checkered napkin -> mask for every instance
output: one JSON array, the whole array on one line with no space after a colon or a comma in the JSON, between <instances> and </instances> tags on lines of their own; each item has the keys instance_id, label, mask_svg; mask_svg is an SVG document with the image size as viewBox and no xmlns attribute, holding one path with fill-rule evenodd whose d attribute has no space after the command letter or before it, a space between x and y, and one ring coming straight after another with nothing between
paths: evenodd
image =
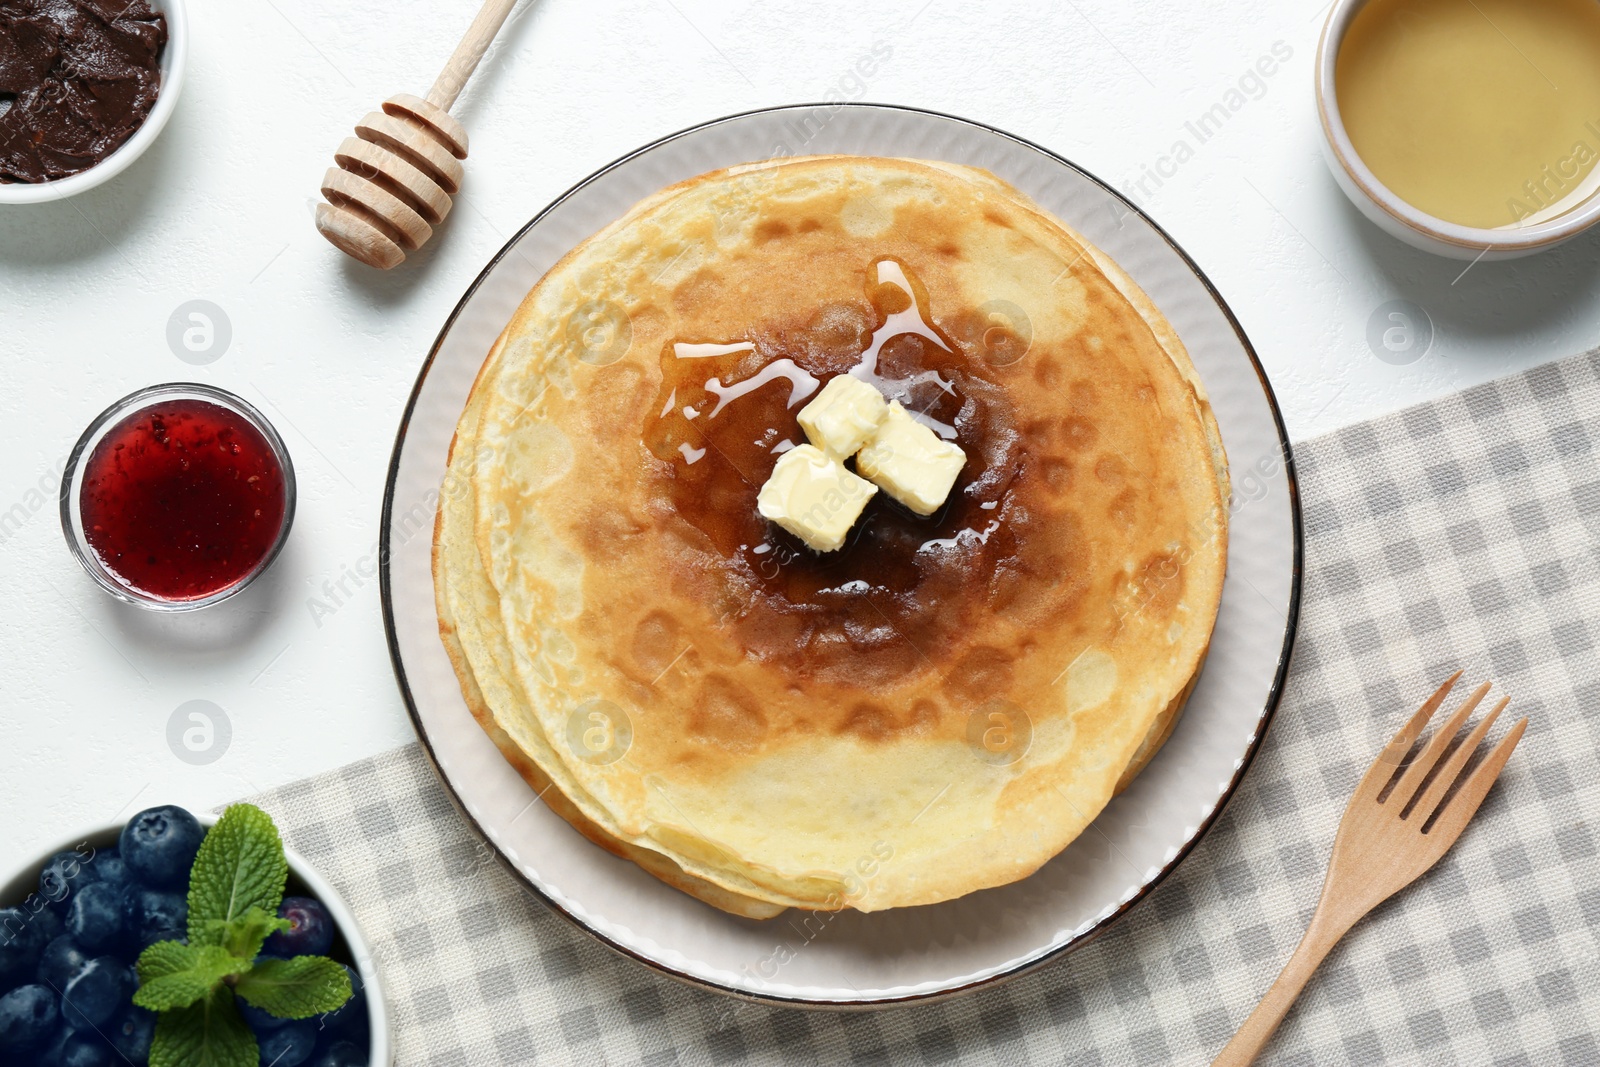
<instances>
[{"instance_id":1,"label":"checkered napkin","mask_svg":"<svg viewBox=\"0 0 1600 1067\"><path fill-rule=\"evenodd\" d=\"M748 1005L683 986L612 954L549 912L498 866L458 818L416 744L259 797L299 848L346 894L371 940L389 992L402 1066L547 1063L1206 1064L1243 1020L1298 941L1316 900L1334 832L1352 788L1391 730L1453 669L1496 681L1531 720L1527 736L1475 821L1442 864L1351 932L1314 978L1264 1059L1273 1064L1600 1064L1600 861L1595 844L1600 822L1600 677L1595 648L1600 608L1600 353L1562 361L1304 443L1295 450L1305 513L1306 567L1301 629L1288 688L1262 751L1224 815L1172 877L1096 943L1011 984L941 1004L860 1014L826 1014Z\"/></svg>"}]
</instances>

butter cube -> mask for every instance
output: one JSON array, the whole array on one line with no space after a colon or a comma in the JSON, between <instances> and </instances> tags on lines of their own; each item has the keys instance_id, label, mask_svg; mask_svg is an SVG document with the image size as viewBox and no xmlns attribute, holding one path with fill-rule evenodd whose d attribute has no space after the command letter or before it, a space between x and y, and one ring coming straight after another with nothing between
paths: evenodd
<instances>
[{"instance_id":1,"label":"butter cube","mask_svg":"<svg viewBox=\"0 0 1600 1067\"><path fill-rule=\"evenodd\" d=\"M930 515L942 506L966 461L965 453L957 445L942 440L930 429L912 418L898 402L892 402L883 421L856 458L857 470L919 515Z\"/></svg>"},{"instance_id":2,"label":"butter cube","mask_svg":"<svg viewBox=\"0 0 1600 1067\"><path fill-rule=\"evenodd\" d=\"M812 445L841 461L855 454L879 426L886 414L887 402L881 393L870 384L848 374L833 377L817 396L800 411L798 420Z\"/></svg>"},{"instance_id":3,"label":"butter cube","mask_svg":"<svg viewBox=\"0 0 1600 1067\"><path fill-rule=\"evenodd\" d=\"M758 510L761 515L799 538L815 551L828 552L839 549L868 501L876 494L877 488L850 471L838 460L811 445L800 445L782 454L758 496Z\"/></svg>"}]
</instances>

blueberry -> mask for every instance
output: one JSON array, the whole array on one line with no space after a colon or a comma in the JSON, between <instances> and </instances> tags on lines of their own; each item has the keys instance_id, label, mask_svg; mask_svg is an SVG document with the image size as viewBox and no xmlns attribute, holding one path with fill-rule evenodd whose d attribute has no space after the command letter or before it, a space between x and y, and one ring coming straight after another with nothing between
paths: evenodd
<instances>
[{"instance_id":1,"label":"blueberry","mask_svg":"<svg viewBox=\"0 0 1600 1067\"><path fill-rule=\"evenodd\" d=\"M50 928L39 919L43 912L31 912L27 907L0 908L0 983L13 986L25 980L35 969L45 946L50 939Z\"/></svg>"},{"instance_id":2,"label":"blueberry","mask_svg":"<svg viewBox=\"0 0 1600 1067\"><path fill-rule=\"evenodd\" d=\"M206 832L192 814L176 806L165 806L146 810L133 817L123 829L120 839L120 857L134 880L155 888L187 889L190 869Z\"/></svg>"},{"instance_id":3,"label":"blueberry","mask_svg":"<svg viewBox=\"0 0 1600 1067\"><path fill-rule=\"evenodd\" d=\"M316 1056L305 1067L367 1067L371 1056L366 1048L351 1042L342 1040L334 1042L319 1050Z\"/></svg>"},{"instance_id":4,"label":"blueberry","mask_svg":"<svg viewBox=\"0 0 1600 1067\"><path fill-rule=\"evenodd\" d=\"M180 892L145 888L131 884L123 890L122 905L122 920L138 952L160 940L182 940L186 934L188 908L186 896Z\"/></svg>"},{"instance_id":5,"label":"blueberry","mask_svg":"<svg viewBox=\"0 0 1600 1067\"><path fill-rule=\"evenodd\" d=\"M370 1043L369 1021L366 1009L365 998L363 997L358 1013L340 1019L340 1028L336 1036L365 1048Z\"/></svg>"},{"instance_id":6,"label":"blueberry","mask_svg":"<svg viewBox=\"0 0 1600 1067\"><path fill-rule=\"evenodd\" d=\"M41 872L39 882L39 894L52 903L64 906L73 891L97 880L96 872L91 868L88 861L92 853L87 852L65 851L54 855Z\"/></svg>"},{"instance_id":7,"label":"blueberry","mask_svg":"<svg viewBox=\"0 0 1600 1067\"><path fill-rule=\"evenodd\" d=\"M24 1057L23 1062L28 1067L62 1067L66 1042L74 1032L64 1025L59 1025L34 1051L31 1058Z\"/></svg>"},{"instance_id":8,"label":"blueberry","mask_svg":"<svg viewBox=\"0 0 1600 1067\"><path fill-rule=\"evenodd\" d=\"M125 939L126 928L124 923L122 890L118 885L103 883L91 883L78 890L73 897L66 919L67 931L77 943L89 951L99 953L111 951L120 946Z\"/></svg>"},{"instance_id":9,"label":"blueberry","mask_svg":"<svg viewBox=\"0 0 1600 1067\"><path fill-rule=\"evenodd\" d=\"M93 875L95 881L119 885L124 885L134 880L133 876L122 859L118 849L98 851L86 865Z\"/></svg>"},{"instance_id":10,"label":"blueberry","mask_svg":"<svg viewBox=\"0 0 1600 1067\"><path fill-rule=\"evenodd\" d=\"M38 1046L54 1031L60 1021L57 993L45 986L38 984L29 984L14 989L0 998L0 1050L22 1050Z\"/></svg>"},{"instance_id":11,"label":"blueberry","mask_svg":"<svg viewBox=\"0 0 1600 1067\"><path fill-rule=\"evenodd\" d=\"M47 945L50 941L66 932L66 926L62 915L52 908L40 906L33 914L33 922L39 926L38 937ZM33 894L28 901L42 903L42 899ZM31 910L29 905L24 905L24 910Z\"/></svg>"},{"instance_id":12,"label":"blueberry","mask_svg":"<svg viewBox=\"0 0 1600 1067\"><path fill-rule=\"evenodd\" d=\"M129 1002L138 985L137 976L130 966L111 956L103 956L92 960L68 983L63 992L62 1013L68 1026L76 1030L97 1028L104 1024L122 1007Z\"/></svg>"},{"instance_id":13,"label":"blueberry","mask_svg":"<svg viewBox=\"0 0 1600 1067\"><path fill-rule=\"evenodd\" d=\"M59 1055L60 1067L111 1067L114 1061L115 1053L107 1041L94 1031L79 1031L71 1034L64 1042Z\"/></svg>"},{"instance_id":14,"label":"blueberry","mask_svg":"<svg viewBox=\"0 0 1600 1067\"><path fill-rule=\"evenodd\" d=\"M303 1020L287 1022L283 1025L258 1036L259 1059L263 1067L298 1067L308 1059L315 1050L318 1032L314 1023Z\"/></svg>"},{"instance_id":15,"label":"blueberry","mask_svg":"<svg viewBox=\"0 0 1600 1067\"><path fill-rule=\"evenodd\" d=\"M349 976L352 992L351 997L340 1007L319 1017L318 1022L323 1032L344 1036L365 1033L367 1022L366 996L359 974L347 965L342 965Z\"/></svg>"},{"instance_id":16,"label":"blueberry","mask_svg":"<svg viewBox=\"0 0 1600 1067\"><path fill-rule=\"evenodd\" d=\"M272 1014L247 1002L241 998L236 998L235 1003L241 1016L253 1032L260 1036L267 1032L281 1027L290 1021Z\"/></svg>"},{"instance_id":17,"label":"blueberry","mask_svg":"<svg viewBox=\"0 0 1600 1067\"><path fill-rule=\"evenodd\" d=\"M60 993L91 958L69 935L62 935L52 940L46 947L38 965L37 974L38 982Z\"/></svg>"},{"instance_id":18,"label":"blueberry","mask_svg":"<svg viewBox=\"0 0 1600 1067\"><path fill-rule=\"evenodd\" d=\"M276 914L292 923L289 930L276 932L269 937L262 951L268 955L286 957L304 955L325 956L331 947L335 930L335 924L323 904L314 898L293 895L283 900Z\"/></svg>"},{"instance_id":19,"label":"blueberry","mask_svg":"<svg viewBox=\"0 0 1600 1067\"><path fill-rule=\"evenodd\" d=\"M156 1014L129 1003L114 1016L103 1030L115 1051L128 1062L141 1067L148 1062L156 1021Z\"/></svg>"}]
</instances>

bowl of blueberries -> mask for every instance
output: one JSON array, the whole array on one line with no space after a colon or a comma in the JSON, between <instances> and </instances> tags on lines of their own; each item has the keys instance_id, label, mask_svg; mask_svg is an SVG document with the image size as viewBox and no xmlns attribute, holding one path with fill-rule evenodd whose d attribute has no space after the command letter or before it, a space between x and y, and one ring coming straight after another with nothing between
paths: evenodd
<instances>
[{"instance_id":1,"label":"bowl of blueberries","mask_svg":"<svg viewBox=\"0 0 1600 1067\"><path fill-rule=\"evenodd\" d=\"M0 885L0 1063L12 1067L142 1067L150 1062L159 1016L134 1002L136 992L147 1004L153 954L189 952L191 871L216 817L194 815L176 806L146 809L127 822L79 834L47 856L36 859ZM343 899L302 858L285 848L286 875L266 900L278 900L276 918L261 916L254 937L230 934L232 950L254 956L218 970L212 993L234 1005L265 1067L387 1067L392 1063L387 1010L369 949ZM302 1018L303 1012L262 1010L273 1002L251 991L312 956L330 985L338 985L338 1007ZM266 814L250 809L268 828L275 849L282 846ZM236 846L233 858L253 861L255 855ZM261 979L254 987L242 975L253 967ZM262 922L273 931L261 941Z\"/></svg>"}]
</instances>

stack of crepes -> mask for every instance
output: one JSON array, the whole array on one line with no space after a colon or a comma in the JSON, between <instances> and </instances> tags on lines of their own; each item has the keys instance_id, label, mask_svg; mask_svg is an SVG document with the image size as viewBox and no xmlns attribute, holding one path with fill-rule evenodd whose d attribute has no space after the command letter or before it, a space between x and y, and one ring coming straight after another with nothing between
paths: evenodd
<instances>
[{"instance_id":1,"label":"stack of crepes","mask_svg":"<svg viewBox=\"0 0 1600 1067\"><path fill-rule=\"evenodd\" d=\"M1202 666L1218 608L1226 559L1227 463L1203 388L1177 335L1153 304L1106 255L988 172L939 162L830 155L715 171L658 192L572 251L533 288L488 356L457 429L436 528L435 577L441 632L474 716L543 799L590 840L711 905L746 917L771 917L786 908L875 910L936 902L1022 879L1063 850L1164 743ZM874 263L901 264L934 328L925 338L885 339L878 375L935 383L960 402L948 425L970 457L947 510L916 537L908 517L886 509L836 561L812 557L763 527L754 503L809 388L850 368L903 301L876 283ZM776 426L747 444L692 436L714 426L677 386L679 343L745 345L715 363L722 393L786 359L759 394Z\"/></svg>"}]
</instances>

